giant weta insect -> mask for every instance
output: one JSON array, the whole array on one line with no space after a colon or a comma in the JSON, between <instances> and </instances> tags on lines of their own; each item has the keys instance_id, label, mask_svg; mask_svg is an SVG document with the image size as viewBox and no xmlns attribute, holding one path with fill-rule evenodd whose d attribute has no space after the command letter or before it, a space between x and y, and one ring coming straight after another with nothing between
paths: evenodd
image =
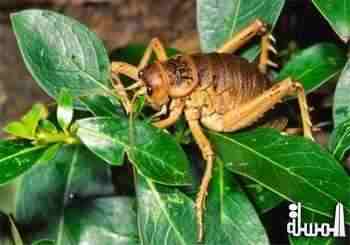
<instances>
[{"instance_id":1,"label":"giant weta insect","mask_svg":"<svg viewBox=\"0 0 350 245\"><path fill-rule=\"evenodd\" d=\"M220 132L232 132L250 126L260 118L266 112L271 109L285 97L296 94L301 112L304 136L312 139L311 128L311 123L308 112L305 94L302 85L288 78L274 85L265 75L268 66L276 66L269 58L269 51L276 52L271 43L274 39L263 22L259 20L255 21L242 30L214 53L208 54L179 55L173 58L168 59L165 51L158 39L153 39L147 49L138 67L122 62L112 62L112 72L116 82L115 87L127 112L132 112L132 103L127 96L127 90L139 89L135 94L145 94L148 102L158 111L157 116L164 115L169 108L169 114L167 118L154 122L153 125L160 128L165 128L174 124L183 112L195 140L198 145L207 164L197 197L196 202L198 229L198 242L203 240L203 213L209 183L212 175L214 152L209 141L203 132L201 124L212 130ZM262 35L261 44L262 48L258 66L232 54L256 35ZM123 74L137 81L136 83L127 88L123 86L117 74ZM148 65L153 50L158 60L152 64Z\"/></svg>"}]
</instances>

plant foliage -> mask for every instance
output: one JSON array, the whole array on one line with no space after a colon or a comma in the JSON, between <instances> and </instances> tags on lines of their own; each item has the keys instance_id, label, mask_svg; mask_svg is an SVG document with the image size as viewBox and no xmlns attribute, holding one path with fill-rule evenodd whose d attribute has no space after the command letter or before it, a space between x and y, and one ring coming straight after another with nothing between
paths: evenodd
<instances>
[{"instance_id":1,"label":"plant foliage","mask_svg":"<svg viewBox=\"0 0 350 245\"><path fill-rule=\"evenodd\" d=\"M194 197L198 187L199 172L193 163L201 161L196 152L188 150L193 144L185 124L181 121L168 131L155 128L151 124L149 109L142 97L138 102L134 117L126 115L111 84L110 62L102 42L83 25L72 19L50 11L42 10L26 10L12 15L11 20L21 53L28 69L38 83L57 103L55 114L43 104L36 104L18 121L8 124L4 129L11 137L0 141L0 185L15 183L14 218L0 215L0 225L10 228L3 232L0 228L0 243L8 245L25 243L39 245L139 244L152 245L174 244L191 245L196 243L197 235ZM205 244L253 244L265 245L272 244L267 233L270 229L263 218L263 213L271 213L283 202L302 202L305 213L305 220L311 222L329 221L333 216L335 205L340 201L344 206L345 222L350 225L350 179L342 164L350 148L349 131L349 68L344 50L331 43L319 43L307 48L292 56L276 76L276 81L290 76L303 84L308 93L312 93L343 70L336 89L334 103L334 130L328 149L300 136L290 136L272 129L261 128L228 134L206 131L216 153L215 166L208 194L205 216ZM229 0L197 0L197 18L200 40L203 52L213 52L228 39L258 17L274 27L285 3L285 0ZM324 1L313 0L314 4L327 19L339 36L346 42L349 38L350 21L345 12L346 0L340 1L331 6ZM132 45L115 53L113 58L135 64L139 62L145 49L144 45ZM289 237L290 245L317 244L336 244L336 239L317 239ZM259 53L257 42L249 43L242 55L253 61ZM123 191L123 183L113 175L124 175L132 189L126 196L117 195ZM74 113L74 109L85 109L84 113ZM170 55L177 54L176 50L167 50Z\"/></svg>"}]
</instances>

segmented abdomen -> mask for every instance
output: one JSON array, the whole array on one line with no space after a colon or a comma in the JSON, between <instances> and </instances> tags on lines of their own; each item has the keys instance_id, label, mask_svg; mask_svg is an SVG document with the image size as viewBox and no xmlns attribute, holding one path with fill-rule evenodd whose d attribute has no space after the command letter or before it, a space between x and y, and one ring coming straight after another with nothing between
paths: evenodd
<instances>
[{"instance_id":1,"label":"segmented abdomen","mask_svg":"<svg viewBox=\"0 0 350 245\"><path fill-rule=\"evenodd\" d=\"M198 71L199 78L201 89L204 89L212 85L215 90L217 95L221 94L226 91L230 91L230 94L237 104L245 103L258 95L271 86L271 83L266 76L259 72L257 66L240 57L229 54L222 54L213 53L209 54L196 54L191 56L195 63Z\"/></svg>"}]
</instances>

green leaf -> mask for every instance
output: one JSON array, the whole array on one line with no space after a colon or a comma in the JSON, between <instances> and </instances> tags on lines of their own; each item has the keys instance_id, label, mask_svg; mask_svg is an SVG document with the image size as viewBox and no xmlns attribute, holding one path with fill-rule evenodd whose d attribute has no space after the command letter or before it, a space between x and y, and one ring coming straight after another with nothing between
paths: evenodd
<instances>
[{"instance_id":1,"label":"green leaf","mask_svg":"<svg viewBox=\"0 0 350 245\"><path fill-rule=\"evenodd\" d=\"M40 120L47 118L48 114L48 111L45 105L39 103L34 105L33 105L32 109L27 113L23 116L21 120L23 124L31 130L33 136L35 133L35 131L38 125Z\"/></svg>"},{"instance_id":2,"label":"green leaf","mask_svg":"<svg viewBox=\"0 0 350 245\"><path fill-rule=\"evenodd\" d=\"M62 145L61 143L57 143L52 145L51 145L47 147L47 148L38 161L38 162L45 163L51 161L56 155L60 149L61 149Z\"/></svg>"},{"instance_id":3,"label":"green leaf","mask_svg":"<svg viewBox=\"0 0 350 245\"><path fill-rule=\"evenodd\" d=\"M8 184L2 185L0 187L0 194L1 198L0 205L0 212L7 213L5 214L9 214L13 213L14 201L16 193L15 188L16 190L16 182L18 181L13 181ZM1 241L0 243L1 245Z\"/></svg>"},{"instance_id":4,"label":"green leaf","mask_svg":"<svg viewBox=\"0 0 350 245\"><path fill-rule=\"evenodd\" d=\"M113 194L113 187L111 177L111 172L108 166L81 145L66 145L61 147L54 157L49 162L41 163L36 165L22 177L17 189L17 197L15 205L15 216L17 221L21 224L32 224L30 225L45 223L49 217L54 217L62 215L63 209L77 198L85 198Z\"/></svg>"},{"instance_id":5,"label":"green leaf","mask_svg":"<svg viewBox=\"0 0 350 245\"><path fill-rule=\"evenodd\" d=\"M66 132L69 127L71 122L72 122L73 116L73 99L69 93L67 89L62 89L58 98L58 100L57 105L58 103L57 112L57 120L61 128Z\"/></svg>"},{"instance_id":6,"label":"green leaf","mask_svg":"<svg viewBox=\"0 0 350 245\"><path fill-rule=\"evenodd\" d=\"M138 175L136 179L137 204L140 239L142 244L153 245L166 244L189 245L196 244L197 235L196 228L195 207L193 201L180 191L174 188L170 188L156 184L149 179Z\"/></svg>"},{"instance_id":7,"label":"green leaf","mask_svg":"<svg viewBox=\"0 0 350 245\"><path fill-rule=\"evenodd\" d=\"M348 0L337 0L329 2L322 0L311 0L323 16L329 23L334 30L342 40L346 43L349 41L350 35L350 16L348 13L349 7L350 9L350 4Z\"/></svg>"},{"instance_id":8,"label":"green leaf","mask_svg":"<svg viewBox=\"0 0 350 245\"><path fill-rule=\"evenodd\" d=\"M74 97L108 92L110 87L109 60L105 49L102 42L97 37L97 36L75 20L53 12L45 10L25 10L11 16L12 25L22 54L27 67L35 79L44 90L51 96L57 98L62 88L66 88L70 93Z\"/></svg>"},{"instance_id":9,"label":"green leaf","mask_svg":"<svg viewBox=\"0 0 350 245\"><path fill-rule=\"evenodd\" d=\"M21 138L30 139L34 139L35 137L36 131L39 124L40 120L44 119L48 116L48 112L46 108L43 104L38 103L33 106L30 111L25 114L21 119L21 120L22 121L9 123L4 129L4 131L8 133Z\"/></svg>"},{"instance_id":10,"label":"green leaf","mask_svg":"<svg viewBox=\"0 0 350 245\"><path fill-rule=\"evenodd\" d=\"M0 143L0 185L5 184L14 179L25 172L35 164L41 156L45 150L45 146L33 146L32 144L25 142L14 141L10 141L2 140Z\"/></svg>"},{"instance_id":11,"label":"green leaf","mask_svg":"<svg viewBox=\"0 0 350 245\"><path fill-rule=\"evenodd\" d=\"M342 49L333 44L329 43L320 43L303 50L296 54L291 59L282 69L275 80L280 81L288 77L292 77L294 79L298 81L303 85L306 92L310 92L316 89L339 73L343 68L346 62L346 52Z\"/></svg>"},{"instance_id":12,"label":"green leaf","mask_svg":"<svg viewBox=\"0 0 350 245\"><path fill-rule=\"evenodd\" d=\"M119 117L125 115L125 114L122 107L119 102L110 97L98 95L94 95L92 96L83 97L82 96L81 101L87 108L90 112L96 116L111 116L111 117L115 116Z\"/></svg>"},{"instance_id":13,"label":"green leaf","mask_svg":"<svg viewBox=\"0 0 350 245\"><path fill-rule=\"evenodd\" d=\"M54 125L51 121L47 120L41 120L38 128L38 131L45 134L57 134L58 132L57 127L56 129L55 123Z\"/></svg>"},{"instance_id":14,"label":"green leaf","mask_svg":"<svg viewBox=\"0 0 350 245\"><path fill-rule=\"evenodd\" d=\"M339 245L344 244L336 239L337 238L331 237L325 237L327 238L321 237L295 237L289 236L290 245ZM319 215L314 213L307 210L302 210L302 222L309 223L316 223L320 224L321 223L325 223L332 224L334 221L328 218Z\"/></svg>"},{"instance_id":15,"label":"green leaf","mask_svg":"<svg viewBox=\"0 0 350 245\"><path fill-rule=\"evenodd\" d=\"M280 14L285 2L284 0L252 0L248 1L238 0L221 0L217 1L207 0L197 0L197 24L200 37L201 47L204 52L211 52L215 51L239 31L248 25L258 17L273 27L275 24ZM243 56L252 61L257 55L259 51L258 43L243 52Z\"/></svg>"},{"instance_id":16,"label":"green leaf","mask_svg":"<svg viewBox=\"0 0 350 245\"><path fill-rule=\"evenodd\" d=\"M111 117L99 117L97 118L93 118L83 119L76 122L77 129L77 135L86 146L94 153L109 164L118 166L123 165L125 152L128 144L129 139L128 130L128 123L127 119L124 120Z\"/></svg>"},{"instance_id":17,"label":"green leaf","mask_svg":"<svg viewBox=\"0 0 350 245\"><path fill-rule=\"evenodd\" d=\"M250 196L252 201L259 212L261 214L267 213L267 212L281 204L284 200L282 197L271 191L265 188L261 185L254 182L249 179L245 178L243 178L244 186L245 189Z\"/></svg>"},{"instance_id":18,"label":"green leaf","mask_svg":"<svg viewBox=\"0 0 350 245\"><path fill-rule=\"evenodd\" d=\"M174 138L162 130L156 128L142 121L134 121L134 130L133 141L128 140L131 133L129 131L129 122L127 118L103 117L97 117L80 120L77 122L78 128L77 135L88 148L107 162L113 165L120 165L123 163L124 153L127 152L130 160L143 175L159 183L170 185L187 185L191 183L191 180L189 164L185 154L181 147L177 144Z\"/></svg>"},{"instance_id":19,"label":"green leaf","mask_svg":"<svg viewBox=\"0 0 350 245\"><path fill-rule=\"evenodd\" d=\"M347 174L337 161L327 152L318 145L303 137L287 136L271 129L258 129L252 132L228 135L210 132L211 141L214 143L217 154L224 160L227 168L234 173L247 177L279 195L287 200L294 202L300 202L309 210L325 216L332 217L334 208L338 202L344 203L346 222L350 224L350 202L349 198L350 192L350 180Z\"/></svg>"},{"instance_id":20,"label":"green leaf","mask_svg":"<svg viewBox=\"0 0 350 245\"><path fill-rule=\"evenodd\" d=\"M338 161L342 161L349 150L350 148L350 119L343 122L335 128L331 135L329 142L329 149L330 151Z\"/></svg>"},{"instance_id":21,"label":"green leaf","mask_svg":"<svg viewBox=\"0 0 350 245\"><path fill-rule=\"evenodd\" d=\"M36 241L31 244L33 245L55 245L55 242L52 240L44 239L42 240Z\"/></svg>"},{"instance_id":22,"label":"green leaf","mask_svg":"<svg viewBox=\"0 0 350 245\"><path fill-rule=\"evenodd\" d=\"M349 82L350 76L350 61L348 61L343 70L341 74L335 90L334 96L333 115L334 127L337 127L339 125L343 122L350 118L350 100L349 96L350 88Z\"/></svg>"},{"instance_id":23,"label":"green leaf","mask_svg":"<svg viewBox=\"0 0 350 245\"><path fill-rule=\"evenodd\" d=\"M250 202L246 195L241 189L231 173L224 169L224 163L217 157L216 166L209 190L205 220L206 224L205 235L206 245L226 245L239 244L262 245L269 245L268 237L260 220L253 206Z\"/></svg>"},{"instance_id":24,"label":"green leaf","mask_svg":"<svg viewBox=\"0 0 350 245\"><path fill-rule=\"evenodd\" d=\"M109 245L138 245L138 240L137 219L134 207L135 203L135 199L124 197L110 197L108 198L99 198L92 200L86 200L83 202L78 202L71 206L65 209L64 215L58 218L51 219L49 225L46 230L40 232L38 236L40 239L47 238L46 242L41 241L39 244L52 244L48 241L53 240L55 245L94 245L98 244Z\"/></svg>"},{"instance_id":25,"label":"green leaf","mask_svg":"<svg viewBox=\"0 0 350 245\"><path fill-rule=\"evenodd\" d=\"M27 128L26 127L23 123L19 122L10 122L9 124L5 126L3 130L7 133L20 138L29 139L34 139L34 137L32 134L31 130Z\"/></svg>"}]
</instances>

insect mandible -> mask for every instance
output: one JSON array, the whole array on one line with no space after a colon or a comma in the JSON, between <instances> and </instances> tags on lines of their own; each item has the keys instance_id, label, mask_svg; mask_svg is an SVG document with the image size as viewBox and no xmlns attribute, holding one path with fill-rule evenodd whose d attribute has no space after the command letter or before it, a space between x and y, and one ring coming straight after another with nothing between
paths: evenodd
<instances>
[{"instance_id":1,"label":"insect mandible","mask_svg":"<svg viewBox=\"0 0 350 245\"><path fill-rule=\"evenodd\" d=\"M263 114L271 109L286 96L297 95L302 120L304 136L312 139L311 124L304 90L302 85L291 78L286 79L273 85L266 75L267 67L277 65L269 60L269 51L276 52L272 45L275 40L269 32L265 23L258 19L239 32L214 53L204 54L181 55L168 59L164 48L158 39L153 39L147 48L141 62L137 67L123 62L112 62L112 73L116 81L115 88L127 112L132 112L132 103L128 97L127 90L139 89L135 94L145 94L147 100L154 109L158 111L157 115L168 114L166 118L153 123L155 127L164 128L173 125L183 113L194 138L199 147L206 162L206 167L196 199L196 211L198 226L198 241L202 241L204 233L203 228L203 212L209 184L211 178L215 153L210 143L202 129L202 125L211 130L222 132L233 132L251 125L259 119ZM238 56L232 54L257 35L261 35L261 52L258 66ZM117 74L123 74L138 82L125 89ZM158 59L153 63L148 65L153 51Z\"/></svg>"}]
</instances>

